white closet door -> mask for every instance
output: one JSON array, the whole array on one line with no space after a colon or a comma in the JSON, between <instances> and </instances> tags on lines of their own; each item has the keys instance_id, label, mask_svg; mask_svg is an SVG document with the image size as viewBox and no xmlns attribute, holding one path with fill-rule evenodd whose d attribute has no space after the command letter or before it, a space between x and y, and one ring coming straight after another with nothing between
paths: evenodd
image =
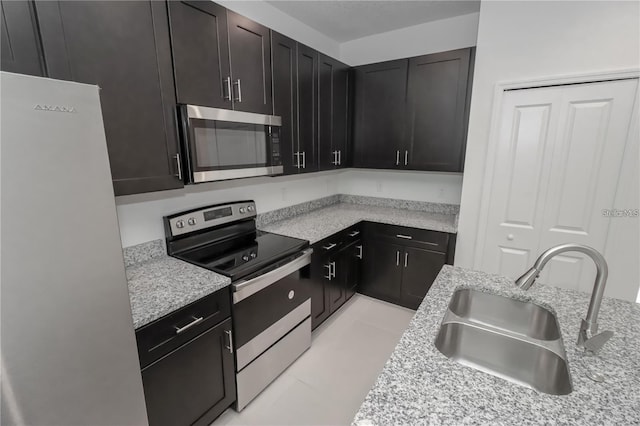
<instances>
[{"instance_id":1,"label":"white closet door","mask_svg":"<svg viewBox=\"0 0 640 426\"><path fill-rule=\"evenodd\" d=\"M637 87L637 80L622 80L617 81L509 91L504 95L502 112L484 247L483 269L515 278L528 268L542 251L554 245L571 242L589 245L603 252L612 219L602 215L602 210L613 207L629 129ZM564 287L590 291L596 269L579 254L568 253L555 259L547 266L539 281Z\"/></svg>"}]
</instances>

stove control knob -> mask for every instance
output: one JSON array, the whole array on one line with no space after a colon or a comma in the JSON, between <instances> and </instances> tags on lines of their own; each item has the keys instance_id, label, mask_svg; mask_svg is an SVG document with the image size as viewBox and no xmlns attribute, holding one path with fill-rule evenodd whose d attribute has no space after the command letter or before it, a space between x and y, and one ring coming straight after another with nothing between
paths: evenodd
<instances>
[{"instance_id":1,"label":"stove control knob","mask_svg":"<svg viewBox=\"0 0 640 426\"><path fill-rule=\"evenodd\" d=\"M250 258L256 258L257 256L258 255L254 252L251 252L250 256L252 257Z\"/></svg>"},{"instance_id":2,"label":"stove control knob","mask_svg":"<svg viewBox=\"0 0 640 426\"><path fill-rule=\"evenodd\" d=\"M252 212L254 211L254 207L251 205L247 206L247 208L248 212Z\"/></svg>"},{"instance_id":3,"label":"stove control knob","mask_svg":"<svg viewBox=\"0 0 640 426\"><path fill-rule=\"evenodd\" d=\"M249 260L249 256L245 254L245 255L242 256L242 260L246 262L247 261Z\"/></svg>"},{"instance_id":4,"label":"stove control knob","mask_svg":"<svg viewBox=\"0 0 640 426\"><path fill-rule=\"evenodd\" d=\"M183 228L185 225L184 221L182 220L180 220L176 222L176 227L179 228Z\"/></svg>"},{"instance_id":5,"label":"stove control knob","mask_svg":"<svg viewBox=\"0 0 640 426\"><path fill-rule=\"evenodd\" d=\"M239 211L242 215L243 214L245 213L245 209L244 207L240 207Z\"/></svg>"},{"instance_id":6,"label":"stove control knob","mask_svg":"<svg viewBox=\"0 0 640 426\"><path fill-rule=\"evenodd\" d=\"M196 219L192 217L188 219L188 223L191 227L192 226L196 225Z\"/></svg>"}]
</instances>

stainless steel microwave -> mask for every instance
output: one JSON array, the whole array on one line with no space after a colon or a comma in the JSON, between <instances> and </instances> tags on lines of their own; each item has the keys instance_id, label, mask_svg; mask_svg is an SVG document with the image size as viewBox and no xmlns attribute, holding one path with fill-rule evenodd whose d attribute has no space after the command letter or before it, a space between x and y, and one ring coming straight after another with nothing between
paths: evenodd
<instances>
[{"instance_id":1,"label":"stainless steel microwave","mask_svg":"<svg viewBox=\"0 0 640 426\"><path fill-rule=\"evenodd\" d=\"M181 132L182 161L185 183L196 183L261 176L271 176L284 173L280 153L280 139L281 117L199 106L180 104L178 108Z\"/></svg>"}]
</instances>

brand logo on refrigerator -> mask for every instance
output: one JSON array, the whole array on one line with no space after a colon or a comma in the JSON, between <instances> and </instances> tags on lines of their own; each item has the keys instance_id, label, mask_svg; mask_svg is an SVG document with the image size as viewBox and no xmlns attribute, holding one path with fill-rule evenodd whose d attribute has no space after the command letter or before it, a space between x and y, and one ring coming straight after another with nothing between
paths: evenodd
<instances>
[{"instance_id":1,"label":"brand logo on refrigerator","mask_svg":"<svg viewBox=\"0 0 640 426\"><path fill-rule=\"evenodd\" d=\"M39 104L35 105L34 110L47 111L57 112L74 113L77 111L74 107L69 107L54 105L42 105Z\"/></svg>"}]
</instances>

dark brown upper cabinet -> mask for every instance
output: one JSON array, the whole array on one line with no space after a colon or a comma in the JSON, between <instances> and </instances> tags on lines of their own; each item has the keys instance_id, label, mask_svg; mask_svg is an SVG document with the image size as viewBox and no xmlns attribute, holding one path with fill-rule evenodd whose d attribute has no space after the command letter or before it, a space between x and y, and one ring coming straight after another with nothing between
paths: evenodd
<instances>
[{"instance_id":1,"label":"dark brown upper cabinet","mask_svg":"<svg viewBox=\"0 0 640 426\"><path fill-rule=\"evenodd\" d=\"M227 10L221 6L208 1L169 1L168 5L176 87L176 94L178 103L232 109L232 84L229 59L229 46L227 28Z\"/></svg>"},{"instance_id":2,"label":"dark brown upper cabinet","mask_svg":"<svg viewBox=\"0 0 640 426\"><path fill-rule=\"evenodd\" d=\"M98 85L101 89L100 97L115 194L120 195L178 188L184 186L179 176L177 141L175 122L175 94L166 3L152 1L129 1L123 2L103 1L37 2L36 7L48 75L53 78Z\"/></svg>"},{"instance_id":3,"label":"dark brown upper cabinet","mask_svg":"<svg viewBox=\"0 0 640 426\"><path fill-rule=\"evenodd\" d=\"M472 52L470 48L416 57L409 60L408 101L408 132L411 139L407 167L411 169L437 171L460 172L463 167L463 158L465 151L468 115L467 110L471 85L470 68Z\"/></svg>"},{"instance_id":4,"label":"dark brown upper cabinet","mask_svg":"<svg viewBox=\"0 0 640 426\"><path fill-rule=\"evenodd\" d=\"M208 0L199 1L169 1L168 5L176 85L177 103L231 109L255 113L272 114L271 46L269 29Z\"/></svg>"},{"instance_id":5,"label":"dark brown upper cabinet","mask_svg":"<svg viewBox=\"0 0 640 426\"><path fill-rule=\"evenodd\" d=\"M408 59L398 60L357 67L355 74L355 112L354 135L354 165L358 167L381 168L397 168L404 164L408 149L406 130L406 103Z\"/></svg>"},{"instance_id":6,"label":"dark brown upper cabinet","mask_svg":"<svg viewBox=\"0 0 640 426\"><path fill-rule=\"evenodd\" d=\"M318 170L317 155L318 96L318 52L299 43L297 45L297 94L298 98L297 123L298 151L294 155L296 159L295 166L301 172L312 172Z\"/></svg>"},{"instance_id":7,"label":"dark brown upper cabinet","mask_svg":"<svg viewBox=\"0 0 640 426\"><path fill-rule=\"evenodd\" d=\"M347 65L325 55L319 53L319 75L318 90L319 108L318 131L318 162L320 171L344 167L348 164L348 140L349 132L348 117L349 99L348 95L349 83L349 69Z\"/></svg>"},{"instance_id":8,"label":"dark brown upper cabinet","mask_svg":"<svg viewBox=\"0 0 640 426\"><path fill-rule=\"evenodd\" d=\"M273 104L274 115L281 116L282 122L280 136L280 152L284 169L284 174L293 174L298 172L297 161L299 151L297 133L297 45L296 41L272 31L272 48Z\"/></svg>"},{"instance_id":9,"label":"dark brown upper cabinet","mask_svg":"<svg viewBox=\"0 0 640 426\"><path fill-rule=\"evenodd\" d=\"M0 36L1 44L0 48L1 62L0 69L4 71L39 76L44 76L45 72L34 6L33 1L0 1L0 8L1 15Z\"/></svg>"},{"instance_id":10,"label":"dark brown upper cabinet","mask_svg":"<svg viewBox=\"0 0 640 426\"><path fill-rule=\"evenodd\" d=\"M232 85L232 93L234 109L242 111L267 114L272 114L272 94L270 29L231 11L227 11Z\"/></svg>"}]
</instances>

